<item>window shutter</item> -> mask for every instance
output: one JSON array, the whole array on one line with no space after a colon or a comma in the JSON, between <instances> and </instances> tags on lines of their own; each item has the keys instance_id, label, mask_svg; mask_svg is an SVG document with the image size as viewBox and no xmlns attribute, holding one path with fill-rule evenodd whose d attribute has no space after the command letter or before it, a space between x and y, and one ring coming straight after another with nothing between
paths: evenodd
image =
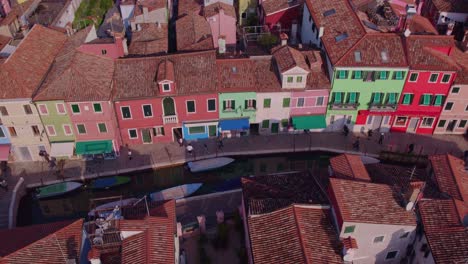
<instances>
[{"instance_id":1,"label":"window shutter","mask_svg":"<svg viewBox=\"0 0 468 264\"><path fill-rule=\"evenodd\" d=\"M376 104L380 103L380 99L381 95L380 93L374 93L373 96L373 103Z\"/></svg>"},{"instance_id":2,"label":"window shutter","mask_svg":"<svg viewBox=\"0 0 468 264\"><path fill-rule=\"evenodd\" d=\"M236 108L235 104L235 100L231 100L231 108L234 109Z\"/></svg>"},{"instance_id":3,"label":"window shutter","mask_svg":"<svg viewBox=\"0 0 468 264\"><path fill-rule=\"evenodd\" d=\"M334 102L337 103L341 103L341 93L335 93L335 98Z\"/></svg>"},{"instance_id":4,"label":"window shutter","mask_svg":"<svg viewBox=\"0 0 468 264\"><path fill-rule=\"evenodd\" d=\"M394 93L389 93L389 98L388 103L391 104L395 104L396 98L396 94Z\"/></svg>"},{"instance_id":5,"label":"window shutter","mask_svg":"<svg viewBox=\"0 0 468 264\"><path fill-rule=\"evenodd\" d=\"M424 94L423 96L424 100L423 98L423 104L426 105L430 105L431 99L431 95L427 94Z\"/></svg>"},{"instance_id":6,"label":"window shutter","mask_svg":"<svg viewBox=\"0 0 468 264\"><path fill-rule=\"evenodd\" d=\"M442 95L439 95L435 96L435 98L434 105L438 106L442 105Z\"/></svg>"},{"instance_id":7,"label":"window shutter","mask_svg":"<svg viewBox=\"0 0 468 264\"><path fill-rule=\"evenodd\" d=\"M244 108L247 109L248 107L248 100L245 100L245 104Z\"/></svg>"},{"instance_id":8,"label":"window shutter","mask_svg":"<svg viewBox=\"0 0 468 264\"><path fill-rule=\"evenodd\" d=\"M256 100L252 100L253 102L253 108L256 109Z\"/></svg>"},{"instance_id":9,"label":"window shutter","mask_svg":"<svg viewBox=\"0 0 468 264\"><path fill-rule=\"evenodd\" d=\"M227 101L223 100L223 110L226 110L226 102Z\"/></svg>"},{"instance_id":10,"label":"window shutter","mask_svg":"<svg viewBox=\"0 0 468 264\"><path fill-rule=\"evenodd\" d=\"M356 101L356 93L352 92L351 94L350 92L349 99L349 103L354 104Z\"/></svg>"}]
</instances>

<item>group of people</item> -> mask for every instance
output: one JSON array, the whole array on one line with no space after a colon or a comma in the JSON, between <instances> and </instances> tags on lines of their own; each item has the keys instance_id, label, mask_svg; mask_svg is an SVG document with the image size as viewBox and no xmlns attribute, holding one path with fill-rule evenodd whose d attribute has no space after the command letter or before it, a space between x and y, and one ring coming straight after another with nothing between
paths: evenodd
<instances>
[{"instance_id":1,"label":"group of people","mask_svg":"<svg viewBox=\"0 0 468 264\"><path fill-rule=\"evenodd\" d=\"M360 147L360 139L359 136L353 144L353 148L355 151L359 151ZM383 132L379 134L378 144L381 145L382 145L385 137L384 133ZM346 138L348 136L350 131L347 125L345 124L343 128L343 133ZM371 129L369 129L367 133L367 137L369 141L372 138L373 134L373 130Z\"/></svg>"},{"instance_id":2,"label":"group of people","mask_svg":"<svg viewBox=\"0 0 468 264\"><path fill-rule=\"evenodd\" d=\"M222 150L224 147L224 145L222 137L218 137L217 142L217 144L218 150ZM194 148L191 143L187 143L189 144L186 144L186 150L189 155L192 155ZM184 146L185 144L185 142L183 138L179 138L178 141L180 147ZM208 146L205 142L203 145L206 153L207 155L209 152Z\"/></svg>"}]
</instances>

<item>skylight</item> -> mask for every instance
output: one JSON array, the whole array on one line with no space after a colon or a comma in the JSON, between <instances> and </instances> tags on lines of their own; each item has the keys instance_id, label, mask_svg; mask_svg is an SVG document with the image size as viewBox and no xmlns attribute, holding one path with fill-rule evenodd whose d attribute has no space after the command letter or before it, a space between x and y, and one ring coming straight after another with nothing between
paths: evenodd
<instances>
[{"instance_id":1,"label":"skylight","mask_svg":"<svg viewBox=\"0 0 468 264\"><path fill-rule=\"evenodd\" d=\"M383 62L388 62L388 58L389 60L388 56L388 52L386 51L382 51L381 53L381 57Z\"/></svg>"},{"instance_id":2,"label":"skylight","mask_svg":"<svg viewBox=\"0 0 468 264\"><path fill-rule=\"evenodd\" d=\"M326 11L323 13L324 18L325 17L332 15L336 13L336 10L335 9L331 9Z\"/></svg>"},{"instance_id":3,"label":"skylight","mask_svg":"<svg viewBox=\"0 0 468 264\"><path fill-rule=\"evenodd\" d=\"M354 54L355 60L356 62L360 62L362 61L361 56L361 52L359 51L355 51Z\"/></svg>"},{"instance_id":4,"label":"skylight","mask_svg":"<svg viewBox=\"0 0 468 264\"><path fill-rule=\"evenodd\" d=\"M346 33L347 32L343 33L335 37L335 41L338 42L339 42L348 38L348 34Z\"/></svg>"}]
</instances>

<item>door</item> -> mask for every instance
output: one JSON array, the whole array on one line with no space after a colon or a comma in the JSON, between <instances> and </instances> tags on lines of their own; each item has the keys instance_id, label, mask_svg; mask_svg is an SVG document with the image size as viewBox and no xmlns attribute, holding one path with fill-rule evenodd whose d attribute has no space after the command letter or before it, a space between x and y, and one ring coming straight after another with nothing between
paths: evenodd
<instances>
[{"instance_id":1,"label":"door","mask_svg":"<svg viewBox=\"0 0 468 264\"><path fill-rule=\"evenodd\" d=\"M209 137L216 137L217 135L217 126L215 125L210 125L208 126L209 130Z\"/></svg>"},{"instance_id":2,"label":"door","mask_svg":"<svg viewBox=\"0 0 468 264\"><path fill-rule=\"evenodd\" d=\"M271 126L271 132L274 133L278 133L279 129L279 123L272 123Z\"/></svg>"},{"instance_id":3,"label":"door","mask_svg":"<svg viewBox=\"0 0 468 264\"><path fill-rule=\"evenodd\" d=\"M253 135L259 135L259 124L255 124L253 123L251 124L250 125L250 134Z\"/></svg>"},{"instance_id":4,"label":"door","mask_svg":"<svg viewBox=\"0 0 468 264\"><path fill-rule=\"evenodd\" d=\"M182 138L182 128L180 127L176 127L178 128L173 128L173 140L174 142L178 142L178 139L181 138Z\"/></svg>"},{"instance_id":5,"label":"door","mask_svg":"<svg viewBox=\"0 0 468 264\"><path fill-rule=\"evenodd\" d=\"M175 115L175 107L174 100L172 98L168 97L163 99L163 104L164 116L171 116Z\"/></svg>"},{"instance_id":6,"label":"door","mask_svg":"<svg viewBox=\"0 0 468 264\"><path fill-rule=\"evenodd\" d=\"M408 126L407 131L409 133L415 133L416 131L417 126L419 121L419 118L411 118Z\"/></svg>"},{"instance_id":7,"label":"door","mask_svg":"<svg viewBox=\"0 0 468 264\"><path fill-rule=\"evenodd\" d=\"M32 161L32 157L29 151L28 147L20 147L18 148L21 156L21 159L24 161Z\"/></svg>"},{"instance_id":8,"label":"door","mask_svg":"<svg viewBox=\"0 0 468 264\"><path fill-rule=\"evenodd\" d=\"M143 129L142 132L142 139L144 144L148 144L153 142L152 141L151 136L150 129Z\"/></svg>"},{"instance_id":9,"label":"door","mask_svg":"<svg viewBox=\"0 0 468 264\"><path fill-rule=\"evenodd\" d=\"M448 124L446 130L448 132L453 132L454 129L457 123L457 120L451 120Z\"/></svg>"},{"instance_id":10,"label":"door","mask_svg":"<svg viewBox=\"0 0 468 264\"><path fill-rule=\"evenodd\" d=\"M383 117L381 116L374 116L371 128L372 130L376 130L380 128L382 121Z\"/></svg>"}]
</instances>

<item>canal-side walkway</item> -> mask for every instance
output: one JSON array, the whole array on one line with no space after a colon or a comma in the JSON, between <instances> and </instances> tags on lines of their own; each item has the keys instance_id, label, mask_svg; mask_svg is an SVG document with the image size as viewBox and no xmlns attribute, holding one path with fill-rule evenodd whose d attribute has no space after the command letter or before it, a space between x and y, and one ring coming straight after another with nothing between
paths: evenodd
<instances>
[{"instance_id":1,"label":"canal-side walkway","mask_svg":"<svg viewBox=\"0 0 468 264\"><path fill-rule=\"evenodd\" d=\"M50 168L47 162L10 163L6 176L9 186L8 191L0 190L0 227L6 227L5 221L8 217L8 208L14 187L20 178L24 178L23 186L29 188L55 183L65 180L81 180L130 172L180 164L190 161L218 156L249 155L276 153L285 153L309 151L354 152L352 145L359 136L360 140L360 151L366 155L376 156L383 150L406 151L409 144L415 144L414 152L423 154L450 153L457 156L461 156L464 150L468 150L467 141L461 136L436 135L430 136L410 134L392 133L386 134L382 145L378 144L378 136L377 132L369 141L367 135L357 134L351 134L346 137L340 133L303 133L299 134L285 134L262 136L252 136L237 138L224 139L222 149L214 139L191 142L194 149L192 154L188 154L185 148L176 143L165 143L135 146L131 148L131 160L128 154L128 150L124 148L117 160L86 161L78 160L66 160L61 174L57 168Z\"/></svg>"}]
</instances>

